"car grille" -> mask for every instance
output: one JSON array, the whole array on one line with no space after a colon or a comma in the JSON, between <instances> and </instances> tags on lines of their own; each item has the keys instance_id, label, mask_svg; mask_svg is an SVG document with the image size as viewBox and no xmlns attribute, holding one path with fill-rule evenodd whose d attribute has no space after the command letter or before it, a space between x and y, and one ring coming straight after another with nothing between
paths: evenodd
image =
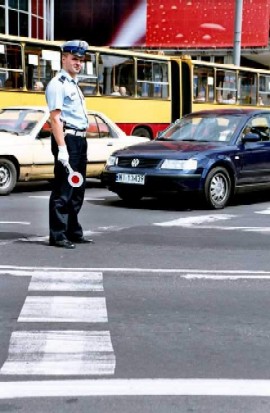
<instances>
[{"instance_id":1,"label":"car grille","mask_svg":"<svg viewBox=\"0 0 270 413\"><path fill-rule=\"evenodd\" d=\"M155 167L159 164L161 160L159 159L138 158L137 158L134 157L130 158L118 158L118 166L120 167L127 168L134 167L134 169L143 168L151 168ZM139 164L136 167L132 166L132 162L134 159L139 160Z\"/></svg>"}]
</instances>

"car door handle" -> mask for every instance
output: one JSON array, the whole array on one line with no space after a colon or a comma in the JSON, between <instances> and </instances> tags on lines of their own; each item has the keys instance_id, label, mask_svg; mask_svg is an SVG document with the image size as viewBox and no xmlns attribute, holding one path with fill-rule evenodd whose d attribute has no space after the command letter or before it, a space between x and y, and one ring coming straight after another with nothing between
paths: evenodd
<instances>
[{"instance_id":1,"label":"car door handle","mask_svg":"<svg viewBox=\"0 0 270 413\"><path fill-rule=\"evenodd\" d=\"M115 144L113 142L109 142L108 141L107 146L113 146Z\"/></svg>"}]
</instances>

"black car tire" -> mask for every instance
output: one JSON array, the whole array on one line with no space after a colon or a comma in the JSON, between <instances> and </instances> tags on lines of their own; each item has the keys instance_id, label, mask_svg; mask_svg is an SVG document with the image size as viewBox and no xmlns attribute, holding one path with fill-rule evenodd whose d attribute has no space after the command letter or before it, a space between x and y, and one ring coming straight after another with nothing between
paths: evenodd
<instances>
[{"instance_id":1,"label":"black car tire","mask_svg":"<svg viewBox=\"0 0 270 413\"><path fill-rule=\"evenodd\" d=\"M7 195L11 193L15 186L17 181L17 171L15 166L13 162L5 158L0 158L0 195Z\"/></svg>"},{"instance_id":2,"label":"black car tire","mask_svg":"<svg viewBox=\"0 0 270 413\"><path fill-rule=\"evenodd\" d=\"M204 193L204 199L208 207L215 209L221 209L225 207L230 199L231 193L232 184L230 176L228 172L225 168L221 167L216 167L211 170L208 175L205 182Z\"/></svg>"},{"instance_id":3,"label":"black car tire","mask_svg":"<svg viewBox=\"0 0 270 413\"><path fill-rule=\"evenodd\" d=\"M117 195L126 203L128 204L132 204L140 201L143 196L141 192L134 190L124 189L126 190L121 190L117 191Z\"/></svg>"}]
</instances>

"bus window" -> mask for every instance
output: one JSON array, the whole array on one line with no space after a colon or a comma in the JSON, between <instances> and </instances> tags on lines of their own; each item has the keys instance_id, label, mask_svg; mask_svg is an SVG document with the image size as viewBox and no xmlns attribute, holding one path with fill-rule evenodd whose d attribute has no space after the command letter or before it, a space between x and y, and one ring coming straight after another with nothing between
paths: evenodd
<instances>
[{"instance_id":1,"label":"bus window","mask_svg":"<svg viewBox=\"0 0 270 413\"><path fill-rule=\"evenodd\" d=\"M199 67L195 65L194 67L193 82L193 99L198 102L212 102L214 99L214 69L210 67Z\"/></svg>"},{"instance_id":2,"label":"bus window","mask_svg":"<svg viewBox=\"0 0 270 413\"><path fill-rule=\"evenodd\" d=\"M250 73L242 71L240 71L239 74L238 86L239 100L240 103L245 105L256 104L256 74L254 73Z\"/></svg>"},{"instance_id":3,"label":"bus window","mask_svg":"<svg viewBox=\"0 0 270 413\"><path fill-rule=\"evenodd\" d=\"M259 75L259 82L258 95L259 93L258 100L258 104L261 105L265 105L269 106L270 104L270 76L264 75Z\"/></svg>"},{"instance_id":4,"label":"bus window","mask_svg":"<svg viewBox=\"0 0 270 413\"><path fill-rule=\"evenodd\" d=\"M7 88L11 88L18 89L23 87L23 82L22 59L22 50L20 45L9 43L0 43L0 87Z\"/></svg>"},{"instance_id":5,"label":"bus window","mask_svg":"<svg viewBox=\"0 0 270 413\"><path fill-rule=\"evenodd\" d=\"M37 81L42 82L45 89L50 79L54 76L61 66L60 60L61 56L60 51L42 48L41 46L29 44L25 48L26 79L26 85L28 90L34 90L34 86Z\"/></svg>"},{"instance_id":6,"label":"bus window","mask_svg":"<svg viewBox=\"0 0 270 413\"><path fill-rule=\"evenodd\" d=\"M85 61L82 66L82 69L79 75L78 74L79 81L78 83L84 95L87 96L93 95L97 94L97 82L98 78L97 77L97 73L96 54L92 53L87 53L85 57Z\"/></svg>"},{"instance_id":7,"label":"bus window","mask_svg":"<svg viewBox=\"0 0 270 413\"><path fill-rule=\"evenodd\" d=\"M138 96L147 97L158 98L162 98L167 99L169 96L168 68L168 63L166 62L155 61L147 60L143 60L139 59L137 62L137 74L138 72L137 81L137 90Z\"/></svg>"},{"instance_id":8,"label":"bus window","mask_svg":"<svg viewBox=\"0 0 270 413\"><path fill-rule=\"evenodd\" d=\"M126 56L114 55L100 54L99 73L100 78L99 83L102 89L104 95L112 95L116 85L121 86L126 88L128 96L134 95L135 86L134 77L134 61L132 57Z\"/></svg>"},{"instance_id":9,"label":"bus window","mask_svg":"<svg viewBox=\"0 0 270 413\"><path fill-rule=\"evenodd\" d=\"M235 71L226 70L218 69L216 72L216 99L218 103L235 103L237 98L236 94L237 90L237 75Z\"/></svg>"}]
</instances>

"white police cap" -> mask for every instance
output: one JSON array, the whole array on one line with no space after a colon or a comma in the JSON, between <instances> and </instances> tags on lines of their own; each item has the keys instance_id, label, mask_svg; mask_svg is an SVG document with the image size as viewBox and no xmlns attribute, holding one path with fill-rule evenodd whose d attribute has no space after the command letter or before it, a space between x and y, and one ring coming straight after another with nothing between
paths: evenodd
<instances>
[{"instance_id":1,"label":"white police cap","mask_svg":"<svg viewBox=\"0 0 270 413\"><path fill-rule=\"evenodd\" d=\"M83 57L88 48L88 44L86 41L76 40L70 40L72 41L68 41L62 45L62 51L65 53L70 53L74 55L79 57Z\"/></svg>"}]
</instances>

